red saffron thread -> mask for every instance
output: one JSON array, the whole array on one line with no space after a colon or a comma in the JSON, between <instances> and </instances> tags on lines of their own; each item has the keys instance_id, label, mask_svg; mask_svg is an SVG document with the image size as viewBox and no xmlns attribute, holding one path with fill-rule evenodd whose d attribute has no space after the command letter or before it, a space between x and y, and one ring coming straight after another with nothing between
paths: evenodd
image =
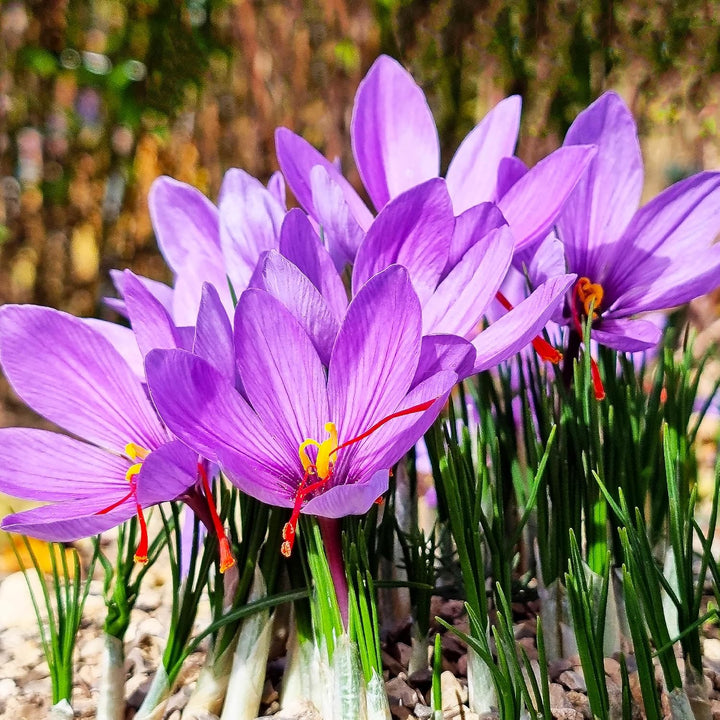
<instances>
[{"instance_id":1,"label":"red saffron thread","mask_svg":"<svg viewBox=\"0 0 720 720\"><path fill-rule=\"evenodd\" d=\"M141 505L137 502L137 514L139 522L141 537L134 556L134 561L145 565L148 561L148 543L149 545L147 526Z\"/></svg>"},{"instance_id":2,"label":"red saffron thread","mask_svg":"<svg viewBox=\"0 0 720 720\"><path fill-rule=\"evenodd\" d=\"M207 473L202 462L198 462L197 468L199 473L211 516L214 528L219 541L220 565L219 569L222 574L236 563L231 551L229 541L224 530L223 526L212 498L212 493L209 484Z\"/></svg>"}]
</instances>

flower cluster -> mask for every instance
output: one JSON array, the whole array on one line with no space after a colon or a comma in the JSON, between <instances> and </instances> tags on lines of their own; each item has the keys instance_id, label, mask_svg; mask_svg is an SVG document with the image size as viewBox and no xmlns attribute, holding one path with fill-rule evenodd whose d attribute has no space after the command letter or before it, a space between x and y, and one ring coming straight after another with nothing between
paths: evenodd
<instances>
[{"instance_id":1,"label":"flower cluster","mask_svg":"<svg viewBox=\"0 0 720 720\"><path fill-rule=\"evenodd\" d=\"M4 518L3 529L62 541L97 533L137 515L144 529L143 508L181 498L223 539L206 477L218 468L238 489L266 503L291 509L283 534L283 554L291 553L300 512L331 518L365 513L387 489L389 472L436 419L457 380L498 365L531 343L548 358L559 359L538 337L550 320L564 327L563 346L567 364L577 356L587 323L593 340L624 352L648 349L660 340L657 325L635 315L681 304L714 288L720 280L720 173L704 172L677 183L639 209L643 172L635 122L619 95L606 93L577 117L561 147L530 169L514 154L522 109L518 96L501 101L467 136L441 177L439 140L432 115L421 89L396 61L380 56L358 88L351 120L352 150L370 207L332 162L287 128L276 130L277 159L281 169L266 186L239 169L226 173L216 206L191 186L163 176L154 182L149 204L159 248L175 277L172 288L126 271L112 274L120 298L108 300L130 326L80 319L36 305L0 308L0 363L11 385L25 403L71 435L24 428L0 429L0 491L50 504ZM505 299L513 273L523 277L518 296ZM285 182L301 207L287 210ZM222 567L233 563L224 541ZM147 554L145 535L136 558Z\"/></svg>"}]
</instances>

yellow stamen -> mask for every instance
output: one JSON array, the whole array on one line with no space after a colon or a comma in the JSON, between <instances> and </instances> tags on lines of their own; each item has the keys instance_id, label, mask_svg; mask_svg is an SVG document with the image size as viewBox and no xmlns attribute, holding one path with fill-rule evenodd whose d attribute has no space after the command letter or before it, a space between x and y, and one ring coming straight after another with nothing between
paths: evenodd
<instances>
[{"instance_id":1,"label":"yellow stamen","mask_svg":"<svg viewBox=\"0 0 720 720\"><path fill-rule=\"evenodd\" d=\"M595 311L599 310L603 300L604 290L601 284L597 283L592 283L588 277L582 277L577 281L576 290L578 298L582 303L585 311L585 315L589 317L591 313L591 304ZM593 320L597 319L598 315L594 311L592 315Z\"/></svg>"},{"instance_id":2,"label":"yellow stamen","mask_svg":"<svg viewBox=\"0 0 720 720\"><path fill-rule=\"evenodd\" d=\"M325 423L325 430L329 433L329 438L320 443L313 439L306 439L299 447L298 451L303 468L306 472L313 467L317 471L317 476L321 479L327 478L330 472L330 457L336 449L338 445L338 439L336 425L332 422ZM309 458L305 448L314 445L317 449L317 454L314 464Z\"/></svg>"},{"instance_id":3,"label":"yellow stamen","mask_svg":"<svg viewBox=\"0 0 720 720\"><path fill-rule=\"evenodd\" d=\"M125 447L125 453L129 459L134 460L140 459L141 461L147 458L150 453L150 451L137 444L133 442L129 442Z\"/></svg>"},{"instance_id":4,"label":"yellow stamen","mask_svg":"<svg viewBox=\"0 0 720 720\"><path fill-rule=\"evenodd\" d=\"M132 482L134 477L140 472L142 466L142 462L138 462L140 463L133 464L127 471L125 475L125 479L129 482Z\"/></svg>"}]
</instances>

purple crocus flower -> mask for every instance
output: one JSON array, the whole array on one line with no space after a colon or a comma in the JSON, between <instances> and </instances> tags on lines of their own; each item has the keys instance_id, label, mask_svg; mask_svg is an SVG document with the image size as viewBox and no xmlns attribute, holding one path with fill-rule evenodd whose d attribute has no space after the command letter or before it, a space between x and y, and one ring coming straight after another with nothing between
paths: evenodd
<instances>
[{"instance_id":1,"label":"purple crocus flower","mask_svg":"<svg viewBox=\"0 0 720 720\"><path fill-rule=\"evenodd\" d=\"M231 169L224 175L217 206L192 186L164 176L155 180L151 188L148 202L152 221L160 251L174 275L174 288L143 277L143 282L165 307L173 321L179 326L193 326L200 305L203 283L208 282L215 287L230 318L233 312L233 301L228 281L237 295L245 289L261 253L265 250L277 247L279 228L285 213L284 182L279 172L272 176L267 188L258 180L240 169ZM114 271L113 276L119 293L124 296L124 275ZM112 306L124 313L124 302L109 300Z\"/></svg>"},{"instance_id":2,"label":"purple crocus flower","mask_svg":"<svg viewBox=\"0 0 720 720\"><path fill-rule=\"evenodd\" d=\"M73 437L38 428L0 428L0 490L11 495L50 504L4 517L1 528L47 540L68 541L102 532L138 515L141 537L135 559L146 562L148 540L143 511L145 507L184 496L190 497L198 479L198 455L168 432L148 398L142 381L107 339L76 317L45 307L7 305L0 309L0 359L5 375L20 398L42 416L69 432Z\"/></svg>"},{"instance_id":3,"label":"purple crocus flower","mask_svg":"<svg viewBox=\"0 0 720 720\"><path fill-rule=\"evenodd\" d=\"M308 334L287 308L268 292L252 287L240 297L235 316L235 351L244 395L205 360L183 350L154 350L146 360L150 393L169 428L192 448L219 464L229 479L243 491L266 503L293 508L291 520L284 530L285 555L291 550L298 514L308 513L328 518L364 513L387 488L389 470L432 424L458 377L446 367L441 343L422 338L422 311L406 269L395 265L369 279L351 303L336 336L326 368ZM462 352L472 355L472 346L456 337Z\"/></svg>"},{"instance_id":4,"label":"purple crocus flower","mask_svg":"<svg viewBox=\"0 0 720 720\"><path fill-rule=\"evenodd\" d=\"M520 119L521 98L514 96L502 101L472 130L459 147L447 170L447 187L455 216L484 202L496 202L512 230L517 248L526 247L545 236L593 154L594 148L576 146L559 149L528 171L513 155ZM356 95L351 128L354 157L363 183L377 212L408 190L440 175L440 147L436 126L423 92L401 65L387 56L379 56L360 85ZM353 262L362 235L372 224L372 214L337 168L304 140L284 127L276 130L276 151L283 174L298 200L312 218L327 231L329 247L338 264Z\"/></svg>"},{"instance_id":5,"label":"purple crocus flower","mask_svg":"<svg viewBox=\"0 0 720 720\"><path fill-rule=\"evenodd\" d=\"M481 332L484 316L510 266L514 248L512 232L498 209L492 202L477 205L455 218L445 179L434 178L404 192L387 204L371 224L358 247L352 272L352 289L355 294L375 274L395 263L403 265L407 270L422 307L423 335L459 336L474 344L476 352L474 365L454 368L461 376L493 367L532 341L558 307L575 276L562 274L545 282L527 299ZM322 245L309 220L297 209L287 214L281 230L279 252L269 251L261 260L251 284L263 288L281 300L308 332L323 362L327 362L347 303L341 280L328 252Z\"/></svg>"},{"instance_id":6,"label":"purple crocus flower","mask_svg":"<svg viewBox=\"0 0 720 720\"><path fill-rule=\"evenodd\" d=\"M608 91L578 116L567 133L565 147L592 142L599 149L587 173L581 178L556 223L557 236L561 242L562 253L548 252L546 245L554 242L551 238L539 248L545 259L530 271L533 280L542 281L549 274L565 270L577 274L578 279L567 296L560 320L570 327L570 341L576 353L582 334L582 326L592 311L591 339L620 351L634 352L654 347L662 336L658 324L634 316L676 306L708 292L720 284L720 245L714 242L720 228L720 172L703 172L678 182L638 209L643 183L643 167L635 122L628 108L617 94Z\"/></svg>"}]
</instances>

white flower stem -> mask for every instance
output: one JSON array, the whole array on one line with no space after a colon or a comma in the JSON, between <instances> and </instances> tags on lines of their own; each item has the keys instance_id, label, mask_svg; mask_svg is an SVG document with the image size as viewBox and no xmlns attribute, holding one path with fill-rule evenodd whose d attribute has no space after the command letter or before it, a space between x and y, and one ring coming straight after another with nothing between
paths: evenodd
<instances>
[{"instance_id":1,"label":"white flower stem","mask_svg":"<svg viewBox=\"0 0 720 720\"><path fill-rule=\"evenodd\" d=\"M295 623L293 623L287 651L287 664L283 677L280 703L282 709L292 710L312 702L313 696L313 687L319 676L319 657L312 638L300 637Z\"/></svg>"},{"instance_id":2,"label":"white flower stem","mask_svg":"<svg viewBox=\"0 0 720 720\"><path fill-rule=\"evenodd\" d=\"M366 692L367 710L367 720L391 720L391 716L388 697L385 688L383 678L373 669L371 678L367 686Z\"/></svg>"},{"instance_id":3,"label":"white flower stem","mask_svg":"<svg viewBox=\"0 0 720 720\"><path fill-rule=\"evenodd\" d=\"M257 717L264 685L267 661L272 637L272 618L268 610L250 615L243 623L234 655L221 720L253 720Z\"/></svg>"},{"instance_id":4,"label":"white flower stem","mask_svg":"<svg viewBox=\"0 0 720 720\"><path fill-rule=\"evenodd\" d=\"M480 657L472 648L468 648L467 661L468 694L470 711L479 715L490 712L497 703L491 671Z\"/></svg>"},{"instance_id":5,"label":"white flower stem","mask_svg":"<svg viewBox=\"0 0 720 720\"><path fill-rule=\"evenodd\" d=\"M63 699L51 707L49 715L50 720L71 720L74 716L74 712L72 707L67 699Z\"/></svg>"},{"instance_id":6,"label":"white flower stem","mask_svg":"<svg viewBox=\"0 0 720 720\"><path fill-rule=\"evenodd\" d=\"M357 648L346 633L337 639L333 654L332 663L334 678L334 692L332 720L366 720L367 716L366 699L363 681L357 656Z\"/></svg>"},{"instance_id":7,"label":"white flower stem","mask_svg":"<svg viewBox=\"0 0 720 720\"><path fill-rule=\"evenodd\" d=\"M168 697L170 692L169 681L166 669L161 662L158 668L145 698L135 717L138 720L154 720L155 717L162 717L156 711L161 709Z\"/></svg>"},{"instance_id":8,"label":"white flower stem","mask_svg":"<svg viewBox=\"0 0 720 720\"><path fill-rule=\"evenodd\" d=\"M103 652L101 662L101 675L97 711L97 720L123 720L125 716L125 707L124 690L126 678L124 664L125 657L123 640L108 633L104 633L103 640Z\"/></svg>"},{"instance_id":9,"label":"white flower stem","mask_svg":"<svg viewBox=\"0 0 720 720\"><path fill-rule=\"evenodd\" d=\"M419 671L425 670L429 667L428 654L428 641L427 637L421 634L417 621L413 621L411 631L411 653L408 666L408 675L410 676Z\"/></svg>"},{"instance_id":10,"label":"white flower stem","mask_svg":"<svg viewBox=\"0 0 720 720\"><path fill-rule=\"evenodd\" d=\"M216 657L214 652L210 651L204 665L199 674L196 686L189 699L182 716L188 720L192 720L206 717L210 714L218 716L226 697L232 664L234 643L224 651L220 657Z\"/></svg>"}]
</instances>

